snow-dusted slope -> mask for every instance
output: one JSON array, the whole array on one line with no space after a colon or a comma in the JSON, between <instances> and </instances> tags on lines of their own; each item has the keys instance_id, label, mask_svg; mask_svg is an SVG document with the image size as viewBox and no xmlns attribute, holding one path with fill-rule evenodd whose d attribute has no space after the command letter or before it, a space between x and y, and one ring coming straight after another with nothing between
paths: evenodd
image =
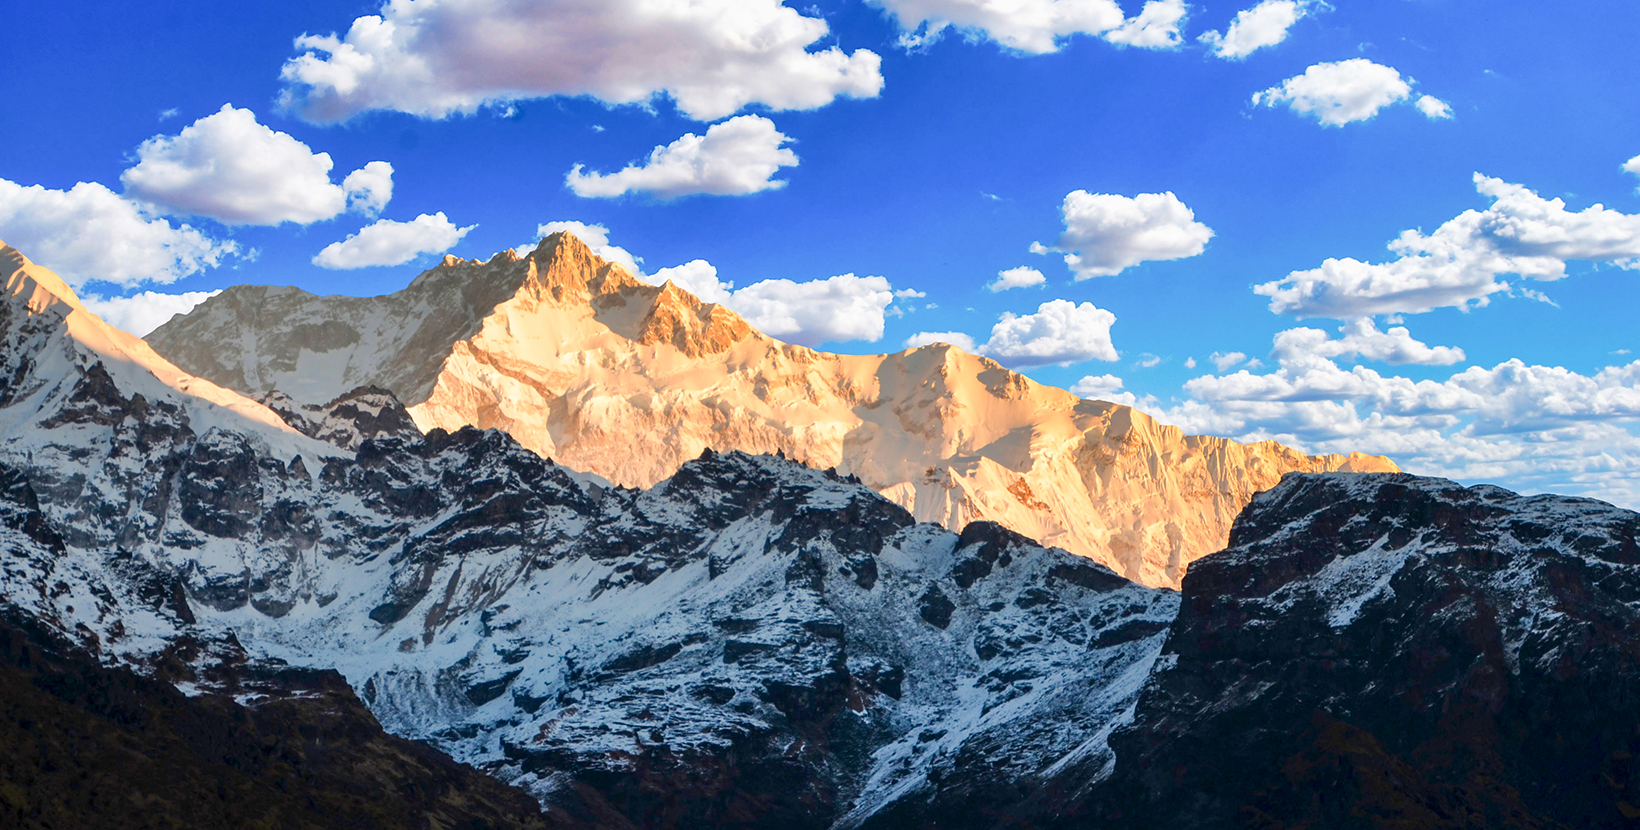
<instances>
[{"instance_id":1,"label":"snow-dusted slope","mask_svg":"<svg viewBox=\"0 0 1640 830\"><path fill-rule=\"evenodd\" d=\"M422 429L473 427L504 429L528 449L625 486L653 486L705 449L784 454L813 466L853 474L924 520L960 529L973 520L987 520L1091 558L1143 584L1175 586L1189 561L1223 546L1232 520L1251 497L1292 471L1394 471L1393 463L1376 456L1308 456L1272 442L1244 445L1219 438L1188 436L1133 409L1042 386L991 361L942 344L889 355L853 356L822 353L767 338L725 307L703 303L675 285L649 286L596 256L572 235L547 237L527 258L506 251L485 262L449 258L396 294L373 298L317 297L295 289L243 286L230 289L148 336L153 347L190 371L253 396L279 391L307 404L322 404L366 382L394 390Z\"/></svg>"}]
</instances>

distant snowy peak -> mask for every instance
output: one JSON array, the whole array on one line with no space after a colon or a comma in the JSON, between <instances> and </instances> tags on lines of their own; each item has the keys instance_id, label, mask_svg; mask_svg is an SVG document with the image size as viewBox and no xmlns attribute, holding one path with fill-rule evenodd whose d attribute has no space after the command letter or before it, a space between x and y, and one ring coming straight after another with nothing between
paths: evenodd
<instances>
[{"instance_id":1,"label":"distant snowy peak","mask_svg":"<svg viewBox=\"0 0 1640 830\"><path fill-rule=\"evenodd\" d=\"M545 238L527 257L508 249L483 262L448 257L397 293L373 298L317 297L295 289L245 286L229 289L149 335L153 347L187 369L255 397L277 392L305 406L320 406L367 384L394 392L420 429L500 428L540 455L627 487L653 487L706 450L775 453L854 476L924 520L959 530L972 521L990 521L1103 563L1144 585L1176 586L1189 561L1223 546L1233 517L1253 494L1274 485L1284 472L1391 471L1397 468L1385 458L1355 454L1312 457L1272 442L1244 445L1218 438L1189 436L1132 409L1043 386L986 358L939 344L888 355L833 355L768 337L722 305L705 303L674 283L650 286L563 231Z\"/></svg>"}]
</instances>

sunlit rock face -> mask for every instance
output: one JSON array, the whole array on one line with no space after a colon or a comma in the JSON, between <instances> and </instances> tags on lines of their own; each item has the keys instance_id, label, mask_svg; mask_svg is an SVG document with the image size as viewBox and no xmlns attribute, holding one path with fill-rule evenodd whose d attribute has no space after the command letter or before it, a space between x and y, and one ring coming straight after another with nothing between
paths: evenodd
<instances>
[{"instance_id":1,"label":"sunlit rock face","mask_svg":"<svg viewBox=\"0 0 1640 830\"><path fill-rule=\"evenodd\" d=\"M987 520L1096 561L1145 585L1176 587L1189 562L1224 546L1232 520L1253 495L1272 486L1287 472L1396 472L1388 459L1360 454L1309 456L1273 442L1244 445L1221 438L1190 436L1130 408L1043 386L984 358L941 343L889 355L837 355L779 342L720 305L706 304L675 285L651 286L596 256L570 233L551 235L526 257L507 250L485 262L449 258L395 294L375 298L320 297L292 288L242 286L229 289L149 335L148 344L186 371L259 399L276 392L304 405L323 405L360 386L375 385L397 394L420 429L496 428L534 452L623 486L652 487L705 450L780 453L814 467L857 477L918 518L959 530L972 521Z\"/></svg>"}]
</instances>

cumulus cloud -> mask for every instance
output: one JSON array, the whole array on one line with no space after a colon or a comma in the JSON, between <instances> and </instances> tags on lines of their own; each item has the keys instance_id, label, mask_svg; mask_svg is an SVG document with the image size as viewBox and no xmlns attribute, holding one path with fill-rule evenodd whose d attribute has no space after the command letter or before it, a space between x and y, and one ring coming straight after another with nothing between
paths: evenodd
<instances>
[{"instance_id":1,"label":"cumulus cloud","mask_svg":"<svg viewBox=\"0 0 1640 830\"><path fill-rule=\"evenodd\" d=\"M1070 387L1070 391L1084 398L1096 398L1103 399L1103 396L1116 393L1124 387L1124 381L1116 376L1108 374L1097 376L1086 376Z\"/></svg>"},{"instance_id":2,"label":"cumulus cloud","mask_svg":"<svg viewBox=\"0 0 1640 830\"><path fill-rule=\"evenodd\" d=\"M1271 298L1271 311L1303 317L1360 318L1383 314L1419 313L1442 307L1469 308L1487 305L1492 294L1510 290L1498 277L1509 273L1544 282L1564 278L1568 259L1607 262L1626 268L1640 267L1640 215L1625 214L1597 204L1578 212L1569 212L1561 199L1544 199L1529 189L1476 173L1474 179L1478 192L1494 201L1486 211L1468 210L1427 236L1416 230L1405 231L1389 246L1396 259L1374 265L1350 258L1325 260L1320 268L1291 272L1286 278L1256 286L1255 292Z\"/></svg>"},{"instance_id":3,"label":"cumulus cloud","mask_svg":"<svg viewBox=\"0 0 1640 830\"><path fill-rule=\"evenodd\" d=\"M1244 352L1235 351L1228 353L1213 352L1208 359L1211 362L1222 372L1247 360L1247 356Z\"/></svg>"},{"instance_id":4,"label":"cumulus cloud","mask_svg":"<svg viewBox=\"0 0 1640 830\"><path fill-rule=\"evenodd\" d=\"M1624 164L1623 169L1627 172L1637 175L1640 175L1640 156L1636 156Z\"/></svg>"},{"instance_id":5,"label":"cumulus cloud","mask_svg":"<svg viewBox=\"0 0 1640 830\"><path fill-rule=\"evenodd\" d=\"M1406 327L1392 327L1386 332L1379 331L1372 319L1358 319L1346 323L1340 330L1344 336L1334 339L1322 330L1307 328L1290 329L1276 334L1272 356L1280 363L1292 362L1307 354L1330 359L1355 359L1388 363L1440 366L1461 362L1467 357L1461 348L1442 346L1430 346L1412 337ZM1214 360L1221 372L1229 367Z\"/></svg>"},{"instance_id":6,"label":"cumulus cloud","mask_svg":"<svg viewBox=\"0 0 1640 830\"><path fill-rule=\"evenodd\" d=\"M370 216L378 215L391 199L393 188L392 176L394 171L391 165L384 161L373 161L346 176L341 186L347 196L348 210Z\"/></svg>"},{"instance_id":7,"label":"cumulus cloud","mask_svg":"<svg viewBox=\"0 0 1640 830\"><path fill-rule=\"evenodd\" d=\"M965 351L974 353L978 350L972 337L962 332L947 331L945 332L919 332L907 338L902 345L902 349L911 349L938 343L943 343L955 346Z\"/></svg>"},{"instance_id":8,"label":"cumulus cloud","mask_svg":"<svg viewBox=\"0 0 1640 830\"><path fill-rule=\"evenodd\" d=\"M1510 359L1491 367L1472 366L1442 379L1421 380L1385 374L1360 365L1340 365L1346 359L1391 360L1437 365L1462 356L1457 350L1426 346L1398 328L1382 334L1370 326L1351 324L1335 339L1316 329L1293 329L1274 336L1275 370L1257 374L1251 367L1229 374L1199 376L1183 384L1189 399L1168 409L1151 409L1161 419L1192 432L1230 436L1243 441L1274 439L1311 452L1369 452L1389 455L1409 471L1470 481L1503 481L1513 486L1595 496L1640 506L1640 441L1629 428L1640 418L1640 361L1587 374Z\"/></svg>"},{"instance_id":9,"label":"cumulus cloud","mask_svg":"<svg viewBox=\"0 0 1640 830\"><path fill-rule=\"evenodd\" d=\"M145 283L169 283L217 265L240 250L235 242L218 240L185 224L173 225L99 184L83 182L66 191L21 185L0 178L0 237L35 261L52 270L76 289L93 279L127 287Z\"/></svg>"},{"instance_id":10,"label":"cumulus cloud","mask_svg":"<svg viewBox=\"0 0 1640 830\"><path fill-rule=\"evenodd\" d=\"M1124 383L1122 379L1113 375L1107 374L1098 376L1085 376L1070 387L1069 391L1085 399L1100 400L1146 410L1153 410L1159 408L1159 403L1154 396L1148 395L1141 397L1123 389Z\"/></svg>"},{"instance_id":11,"label":"cumulus cloud","mask_svg":"<svg viewBox=\"0 0 1640 830\"><path fill-rule=\"evenodd\" d=\"M316 266L329 269L354 269L366 267L401 265L427 253L443 253L453 247L477 225L460 228L449 221L443 211L432 215L423 214L408 223L384 219L366 227L342 241L330 244L311 260Z\"/></svg>"},{"instance_id":12,"label":"cumulus cloud","mask_svg":"<svg viewBox=\"0 0 1640 830\"><path fill-rule=\"evenodd\" d=\"M1065 196L1061 209L1066 230L1052 247L1033 242L1030 250L1034 253L1060 252L1078 280L1113 275L1142 262L1174 260L1199 255L1214 234L1209 227L1195 220L1194 213L1171 192L1140 194L1133 198L1112 194L1094 194L1079 189Z\"/></svg>"},{"instance_id":13,"label":"cumulus cloud","mask_svg":"<svg viewBox=\"0 0 1640 830\"><path fill-rule=\"evenodd\" d=\"M1057 51L1065 38L1079 34L1099 36L1124 45L1164 49L1179 44L1178 25L1187 10L1182 0L1151 0L1133 19L1126 19L1117 0L871 0L894 16L902 30L900 44L911 49L935 42L946 29L956 29L973 39L986 38L1014 51L1030 54L1045 54Z\"/></svg>"},{"instance_id":14,"label":"cumulus cloud","mask_svg":"<svg viewBox=\"0 0 1640 830\"><path fill-rule=\"evenodd\" d=\"M1346 369L1329 359L1314 355L1291 355L1276 371L1260 375L1244 370L1230 375L1193 378L1184 386L1197 400L1236 410L1235 404L1344 402L1374 411L1382 417L1410 418L1427 427L1452 427L1460 420L1469 420L1472 434L1519 433L1569 426L1581 421L1637 418L1640 410L1640 363L1604 369L1591 378L1560 367L1530 366L1519 360L1509 360L1492 368L1472 367L1441 381L1385 376L1361 365ZM1265 408L1263 413L1314 418L1316 414ZM1325 432L1324 418L1313 420L1309 428ZM1256 407L1242 410L1244 415L1262 411Z\"/></svg>"},{"instance_id":15,"label":"cumulus cloud","mask_svg":"<svg viewBox=\"0 0 1640 830\"><path fill-rule=\"evenodd\" d=\"M1120 359L1111 339L1110 329L1116 320L1115 314L1086 302L1077 304L1067 300L1055 299L1041 304L1036 313L1023 315L1004 313L995 325L987 342L977 348L978 352L1014 367L1043 366L1053 364L1068 365L1094 359L1112 361Z\"/></svg>"},{"instance_id":16,"label":"cumulus cloud","mask_svg":"<svg viewBox=\"0 0 1640 830\"><path fill-rule=\"evenodd\" d=\"M1372 118L1384 107L1410 100L1412 84L1395 69L1363 58L1355 58L1338 62L1316 64L1307 68L1303 74L1287 79L1279 85L1254 94L1251 101L1255 105L1276 106L1284 104L1296 113L1316 117L1323 126L1339 126ZM1450 108L1443 102L1430 96L1424 96L1417 101L1417 108L1431 119L1450 118Z\"/></svg>"},{"instance_id":17,"label":"cumulus cloud","mask_svg":"<svg viewBox=\"0 0 1640 830\"><path fill-rule=\"evenodd\" d=\"M219 289L211 291L186 292L175 294L146 291L127 297L104 298L98 295L87 295L80 298L86 307L111 325L139 337L144 337L179 314L185 314L207 299L221 292Z\"/></svg>"},{"instance_id":18,"label":"cumulus cloud","mask_svg":"<svg viewBox=\"0 0 1640 830\"><path fill-rule=\"evenodd\" d=\"M776 110L813 109L842 96L875 97L883 87L879 55L863 49L848 53L838 47L810 50L830 32L824 19L804 15L776 0L697 0L687 3L658 3L639 0L391 0L378 15L359 16L345 35L301 36L295 46L305 53L287 62L280 75L287 85L281 102L312 122L338 122L368 110L395 110L432 118L475 112L480 106L558 95L589 95L611 104L641 104L665 94L691 119L715 121L754 103Z\"/></svg>"},{"instance_id":19,"label":"cumulus cloud","mask_svg":"<svg viewBox=\"0 0 1640 830\"><path fill-rule=\"evenodd\" d=\"M332 160L327 153L316 153L295 138L260 124L252 111L227 105L217 112L196 121L175 136L153 136L137 148L138 164L121 174L127 197L154 205L165 213L208 217L229 225L276 225L286 222L307 224L335 217L350 208L372 216L388 203L392 190L392 166L377 160L346 177L340 186L331 181Z\"/></svg>"},{"instance_id":20,"label":"cumulus cloud","mask_svg":"<svg viewBox=\"0 0 1640 830\"><path fill-rule=\"evenodd\" d=\"M583 173L583 166L577 163L566 177L566 184L577 196L612 198L631 192L644 192L665 200L690 195L743 195L785 187L786 181L773 179L781 167L797 166L799 157L782 145L792 140L780 132L771 120L755 115L743 115L712 126L701 137L690 132L670 144L656 147L643 165L630 165L615 174Z\"/></svg>"},{"instance_id":21,"label":"cumulus cloud","mask_svg":"<svg viewBox=\"0 0 1640 830\"><path fill-rule=\"evenodd\" d=\"M1422 95L1416 100L1415 105L1419 111L1432 120L1452 119L1452 112L1449 104L1439 99L1429 95Z\"/></svg>"},{"instance_id":22,"label":"cumulus cloud","mask_svg":"<svg viewBox=\"0 0 1640 830\"><path fill-rule=\"evenodd\" d=\"M894 300L890 283L884 277L845 275L799 283L785 279L765 280L735 291L728 305L760 330L773 336L804 345L855 340L876 341L882 338L884 330L884 311Z\"/></svg>"},{"instance_id":23,"label":"cumulus cloud","mask_svg":"<svg viewBox=\"0 0 1640 830\"><path fill-rule=\"evenodd\" d=\"M1105 39L1115 44L1144 48L1172 48L1183 42L1179 31L1180 25L1188 10L1183 0L1149 0L1143 7L1140 14L1105 35Z\"/></svg>"},{"instance_id":24,"label":"cumulus cloud","mask_svg":"<svg viewBox=\"0 0 1640 830\"><path fill-rule=\"evenodd\" d=\"M1039 270L1025 266L1021 266L999 272L997 278L985 286L988 290L994 293L1016 288L1039 286L1045 284L1046 278Z\"/></svg>"},{"instance_id":25,"label":"cumulus cloud","mask_svg":"<svg viewBox=\"0 0 1640 830\"><path fill-rule=\"evenodd\" d=\"M1208 45L1215 55L1221 58L1239 60L1262 48L1278 45L1287 38L1290 28L1308 13L1309 0L1264 0L1255 7L1238 12L1225 32L1209 31L1200 36L1199 41Z\"/></svg>"}]
</instances>

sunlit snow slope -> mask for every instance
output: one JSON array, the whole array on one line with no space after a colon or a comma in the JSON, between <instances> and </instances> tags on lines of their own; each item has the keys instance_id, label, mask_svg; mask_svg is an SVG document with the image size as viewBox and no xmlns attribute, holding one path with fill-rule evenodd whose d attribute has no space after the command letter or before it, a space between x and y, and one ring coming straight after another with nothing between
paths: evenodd
<instances>
[{"instance_id":1,"label":"sunlit snow slope","mask_svg":"<svg viewBox=\"0 0 1640 830\"><path fill-rule=\"evenodd\" d=\"M823 353L766 337L726 307L704 303L675 285L651 286L596 256L574 236L562 232L547 238L526 258L507 250L485 262L449 258L395 294L373 298L318 297L292 287L233 287L149 335L149 344L180 367L256 398L277 390L307 404L322 404L365 383L389 388L404 401L420 428L499 427L533 451L625 486L652 486L706 449L785 454L813 466L855 475L921 519L960 529L972 520L989 520L1104 564L1144 585L1176 587L1187 563L1223 546L1236 513L1286 472L1397 471L1386 458L1356 454L1312 457L1270 441L1245 446L1222 438L1188 436L1135 410L1041 385L990 360L942 343L889 355L852 356Z\"/></svg>"}]
</instances>

